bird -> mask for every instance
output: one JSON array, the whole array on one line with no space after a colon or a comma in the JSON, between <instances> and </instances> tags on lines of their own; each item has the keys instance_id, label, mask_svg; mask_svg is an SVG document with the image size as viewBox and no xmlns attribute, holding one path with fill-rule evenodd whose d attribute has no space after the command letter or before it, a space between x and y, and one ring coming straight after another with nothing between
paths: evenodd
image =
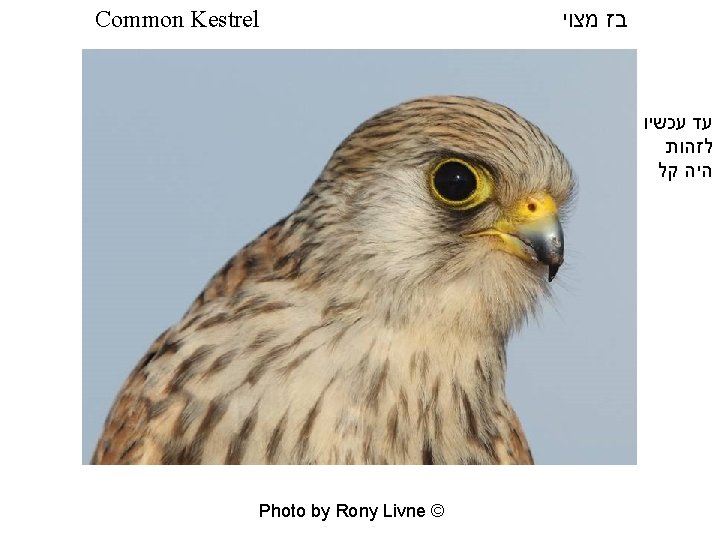
<instances>
[{"instance_id":1,"label":"bird","mask_svg":"<svg viewBox=\"0 0 720 540\"><path fill-rule=\"evenodd\" d=\"M92 464L530 464L534 462L524 431L505 393L507 343L529 318L537 315L564 260L563 222L577 186L569 161L545 133L510 108L478 97L430 96L405 101L365 120L340 143L295 210L237 252L210 280L179 321L160 335L129 375L111 407L92 458Z\"/></svg>"}]
</instances>

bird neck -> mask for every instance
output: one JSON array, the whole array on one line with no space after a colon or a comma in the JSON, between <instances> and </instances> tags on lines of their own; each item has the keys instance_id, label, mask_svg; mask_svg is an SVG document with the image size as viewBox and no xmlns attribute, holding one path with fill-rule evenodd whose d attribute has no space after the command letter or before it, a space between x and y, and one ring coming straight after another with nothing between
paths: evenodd
<instances>
[{"instance_id":1,"label":"bird neck","mask_svg":"<svg viewBox=\"0 0 720 540\"><path fill-rule=\"evenodd\" d=\"M499 463L506 459L505 452L513 439L514 414L505 397L505 345L493 339L467 340L460 336L439 332L430 325L420 325L404 330L392 329L372 322L365 327L358 326L346 335L348 342L369 344L367 351L344 355L345 359L353 358L343 370L347 376L334 382L345 389L340 393L351 397L350 409L360 403L367 412L364 418L372 432L388 433L384 445L398 450L397 461L403 461L403 451L422 448L421 461L425 463Z\"/></svg>"},{"instance_id":2,"label":"bird neck","mask_svg":"<svg viewBox=\"0 0 720 540\"><path fill-rule=\"evenodd\" d=\"M324 303L322 323L338 328L343 337L343 342L367 344L367 350L344 352L343 358L355 360L368 373L382 374L390 381L395 380L399 386L407 380L417 394L423 396L433 395L443 388L456 399L482 402L484 407L505 402L506 348L509 329L499 328L483 308L482 299L471 300L454 290L428 291L420 288L410 291L377 292L370 284L357 282L333 287L334 293Z\"/></svg>"}]
</instances>

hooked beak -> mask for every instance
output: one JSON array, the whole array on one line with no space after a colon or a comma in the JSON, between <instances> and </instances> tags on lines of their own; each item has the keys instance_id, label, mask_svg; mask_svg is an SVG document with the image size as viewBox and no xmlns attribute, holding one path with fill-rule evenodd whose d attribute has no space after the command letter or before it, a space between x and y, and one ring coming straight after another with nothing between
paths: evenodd
<instances>
[{"instance_id":1,"label":"hooked beak","mask_svg":"<svg viewBox=\"0 0 720 540\"><path fill-rule=\"evenodd\" d=\"M465 237L495 236L502 240L502 245L504 250L525 260L548 265L548 280L552 281L564 260L564 240L563 231L557 215L557 209L554 199L548 195L543 193L530 196L520 201L509 215L496 223L494 227L466 234Z\"/></svg>"}]
</instances>

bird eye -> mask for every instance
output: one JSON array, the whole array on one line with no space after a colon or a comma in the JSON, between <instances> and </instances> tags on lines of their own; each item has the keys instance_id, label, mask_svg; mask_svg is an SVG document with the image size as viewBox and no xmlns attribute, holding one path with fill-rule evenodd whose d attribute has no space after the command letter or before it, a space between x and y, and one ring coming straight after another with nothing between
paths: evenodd
<instances>
[{"instance_id":1,"label":"bird eye","mask_svg":"<svg viewBox=\"0 0 720 540\"><path fill-rule=\"evenodd\" d=\"M455 158L441 160L430 172L430 189L434 197L449 206L465 209L475 206L485 200L490 194L492 187L489 174L484 168L476 168L462 160Z\"/></svg>"}]
</instances>

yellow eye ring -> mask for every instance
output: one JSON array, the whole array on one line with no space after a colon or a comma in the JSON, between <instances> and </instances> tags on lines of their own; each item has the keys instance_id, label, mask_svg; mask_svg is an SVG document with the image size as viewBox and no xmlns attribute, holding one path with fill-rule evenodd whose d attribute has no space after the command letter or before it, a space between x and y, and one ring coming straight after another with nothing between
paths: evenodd
<instances>
[{"instance_id":1,"label":"yellow eye ring","mask_svg":"<svg viewBox=\"0 0 720 540\"><path fill-rule=\"evenodd\" d=\"M431 169L429 176L429 188L434 198L446 205L458 209L467 209L479 205L491 195L493 187L491 174L483 166L474 166L459 158L448 158L440 161Z\"/></svg>"}]
</instances>

